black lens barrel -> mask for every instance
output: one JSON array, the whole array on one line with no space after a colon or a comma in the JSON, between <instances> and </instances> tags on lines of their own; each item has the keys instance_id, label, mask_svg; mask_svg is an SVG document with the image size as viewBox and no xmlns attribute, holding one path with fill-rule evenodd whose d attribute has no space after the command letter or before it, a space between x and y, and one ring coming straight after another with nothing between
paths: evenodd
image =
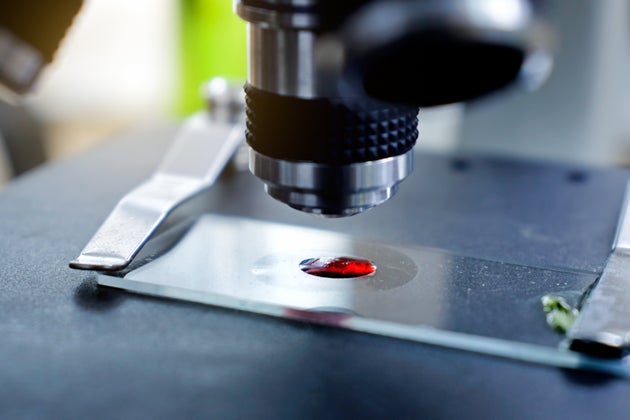
<instances>
[{"instance_id":1,"label":"black lens barrel","mask_svg":"<svg viewBox=\"0 0 630 420\"><path fill-rule=\"evenodd\" d=\"M413 148L418 134L418 108L393 105L363 98L329 98L307 99L279 95L258 89L249 84L245 86L246 98L247 129L246 136L248 144L256 151L267 156L279 159L293 161L303 161L327 164L346 164L376 160L403 154Z\"/></svg>"}]
</instances>

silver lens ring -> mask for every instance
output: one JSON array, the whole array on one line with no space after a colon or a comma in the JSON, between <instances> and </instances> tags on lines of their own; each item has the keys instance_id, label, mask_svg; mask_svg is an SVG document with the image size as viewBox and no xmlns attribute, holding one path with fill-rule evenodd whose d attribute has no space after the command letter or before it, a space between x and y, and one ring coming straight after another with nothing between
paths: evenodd
<instances>
[{"instance_id":1,"label":"silver lens ring","mask_svg":"<svg viewBox=\"0 0 630 420\"><path fill-rule=\"evenodd\" d=\"M250 149L250 171L264 182L267 193L276 199L298 210L328 217L342 217L354 215L376 206L391 198L397 191L399 184L413 171L413 149L403 154L374 161L360 162L347 165L335 165L283 160L269 157Z\"/></svg>"}]
</instances>

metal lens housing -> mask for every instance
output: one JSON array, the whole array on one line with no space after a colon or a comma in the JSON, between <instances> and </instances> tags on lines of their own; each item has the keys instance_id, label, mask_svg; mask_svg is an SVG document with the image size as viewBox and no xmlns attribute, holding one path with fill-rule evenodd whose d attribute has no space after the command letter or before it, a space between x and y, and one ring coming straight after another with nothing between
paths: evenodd
<instances>
[{"instance_id":1,"label":"metal lens housing","mask_svg":"<svg viewBox=\"0 0 630 420\"><path fill-rule=\"evenodd\" d=\"M331 216L352 215L378 205L392 196L400 183L411 171L411 152L417 136L417 107L437 105L474 99L520 80L528 87L537 87L549 72L551 59L545 54L545 34L535 21L535 2L530 0L235 0L235 10L248 24L248 82L246 89L247 140L253 151L250 165L252 172L263 180L270 195L299 210Z\"/></svg>"},{"instance_id":2,"label":"metal lens housing","mask_svg":"<svg viewBox=\"0 0 630 420\"><path fill-rule=\"evenodd\" d=\"M355 215L381 204L390 198L397 192L399 185L413 170L413 149L400 155L374 161L362 162L344 165L334 165L305 162L295 162L271 158L261 154L252 149L250 153L250 171L264 181L266 192L274 198L298 210L327 217L342 217Z\"/></svg>"},{"instance_id":3,"label":"metal lens housing","mask_svg":"<svg viewBox=\"0 0 630 420\"><path fill-rule=\"evenodd\" d=\"M395 194L401 181L411 173L413 166L413 149L417 136L417 108L397 106L373 100L361 95L340 95L336 85L341 78L329 72L330 66L324 63L331 56L318 54L318 45L325 34L335 32L339 17L351 12L364 2L332 2L313 0L236 0L235 11L248 22L248 83L246 87L247 142L251 146L250 171L265 183L265 189L270 196L298 210L328 217L351 216L383 203Z\"/></svg>"}]
</instances>

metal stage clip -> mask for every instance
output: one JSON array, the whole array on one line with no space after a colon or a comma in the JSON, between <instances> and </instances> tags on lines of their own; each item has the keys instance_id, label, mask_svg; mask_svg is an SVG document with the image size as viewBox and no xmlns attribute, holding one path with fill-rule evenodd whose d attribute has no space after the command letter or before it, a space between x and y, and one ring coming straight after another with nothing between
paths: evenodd
<instances>
[{"instance_id":1,"label":"metal stage clip","mask_svg":"<svg viewBox=\"0 0 630 420\"><path fill-rule=\"evenodd\" d=\"M155 173L146 181L125 195L119 202L76 259L70 262L70 268L103 271L117 271L126 268L152 236L158 231L179 223L184 218L201 213L197 208L190 212L189 205L194 198L212 186L239 146L244 143L243 98L238 96L241 88L232 87L223 79L212 79L207 86L206 97L210 109L198 112L186 120L177 135L173 144ZM167 223L167 218L176 223Z\"/></svg>"},{"instance_id":2,"label":"metal stage clip","mask_svg":"<svg viewBox=\"0 0 630 420\"><path fill-rule=\"evenodd\" d=\"M585 301L578 317L568 335L572 349L602 357L618 358L624 356L630 348L630 182L627 187L624 201L611 254L598 281L591 290Z\"/></svg>"}]
</instances>

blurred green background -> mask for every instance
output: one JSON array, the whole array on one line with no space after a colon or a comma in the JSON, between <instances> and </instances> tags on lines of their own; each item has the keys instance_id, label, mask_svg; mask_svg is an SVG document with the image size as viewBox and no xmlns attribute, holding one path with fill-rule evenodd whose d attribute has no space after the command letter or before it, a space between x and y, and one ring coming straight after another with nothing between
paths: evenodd
<instances>
[{"instance_id":1,"label":"blurred green background","mask_svg":"<svg viewBox=\"0 0 630 420\"><path fill-rule=\"evenodd\" d=\"M214 76L225 76L231 78L246 79L246 36L245 23L236 16L232 10L232 2L228 0L179 0L180 30L179 54L180 64L178 97L176 110L179 115L187 115L204 106L199 94L199 88L203 82Z\"/></svg>"}]
</instances>

